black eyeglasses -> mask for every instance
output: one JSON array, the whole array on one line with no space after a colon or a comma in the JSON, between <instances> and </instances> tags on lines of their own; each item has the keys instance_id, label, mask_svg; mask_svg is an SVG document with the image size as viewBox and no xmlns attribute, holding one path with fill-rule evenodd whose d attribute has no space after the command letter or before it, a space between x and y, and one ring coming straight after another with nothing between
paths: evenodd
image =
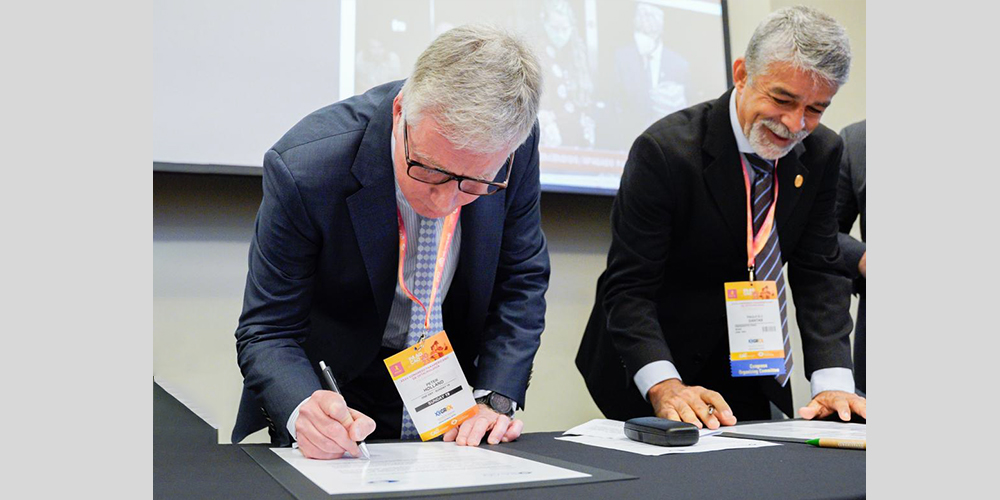
<instances>
[{"instance_id":1,"label":"black eyeglasses","mask_svg":"<svg viewBox=\"0 0 1000 500\"><path fill-rule=\"evenodd\" d=\"M504 165L507 171L503 182L491 182L455 174L440 168L428 166L410 159L408 148L408 127L404 118L404 152L408 176L420 182L433 185L441 185L453 180L457 181L459 190L465 193L480 196L488 196L506 188L509 180L514 157L514 152L508 157Z\"/></svg>"}]
</instances>

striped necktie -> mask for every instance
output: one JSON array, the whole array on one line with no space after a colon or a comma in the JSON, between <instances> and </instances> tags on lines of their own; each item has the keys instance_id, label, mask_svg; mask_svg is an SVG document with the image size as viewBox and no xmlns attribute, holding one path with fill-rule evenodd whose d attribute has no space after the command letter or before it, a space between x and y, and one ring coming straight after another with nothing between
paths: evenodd
<instances>
[{"instance_id":1,"label":"striped necktie","mask_svg":"<svg viewBox=\"0 0 1000 500\"><path fill-rule=\"evenodd\" d=\"M782 270L783 266L776 222L772 226L771 234L763 248L756 257L756 280L775 281L778 292L778 300L785 357L784 362L785 374L774 376L778 383L784 387L789 379L793 364L787 318L785 283ZM752 210L754 234L758 232L774 199L773 188L774 163L755 154L746 154L747 158L754 170L755 176L752 188Z\"/></svg>"},{"instance_id":2,"label":"striped necktie","mask_svg":"<svg viewBox=\"0 0 1000 500\"><path fill-rule=\"evenodd\" d=\"M417 259L416 270L410 290L426 307L430 299L437 256L438 238L443 219L429 219L419 216L420 222L417 249ZM417 302L411 302L411 317L406 342L407 348L419 342L422 335L429 337L441 331L443 327L441 304L443 298L439 294L431 311L430 328L424 329L425 311ZM401 439L419 439L419 434L413 423L404 405L402 416Z\"/></svg>"}]
</instances>

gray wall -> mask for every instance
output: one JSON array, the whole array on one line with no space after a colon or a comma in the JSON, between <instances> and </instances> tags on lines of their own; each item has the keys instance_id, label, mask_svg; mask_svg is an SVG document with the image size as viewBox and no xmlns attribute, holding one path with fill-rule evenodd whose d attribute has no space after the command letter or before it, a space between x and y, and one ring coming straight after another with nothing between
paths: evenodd
<instances>
[{"instance_id":1,"label":"gray wall","mask_svg":"<svg viewBox=\"0 0 1000 500\"><path fill-rule=\"evenodd\" d=\"M153 377L219 430L220 442L227 442L235 418L242 378L236 365L234 332L241 309L248 244L261 194L260 177L156 173L154 177L153 291L154 325ZM610 197L544 194L542 201L542 225L548 237L552 266L546 326L527 397L528 410L522 413L528 431L562 430L600 415L572 362L594 299L596 279L603 270L609 242ZM851 81L841 89L822 122L836 130L865 117L865 4L864 0L796 2L813 5L833 15L847 27L855 55ZM730 2L730 31L734 57L740 56L758 21L771 10L787 5L786 1L744 0ZM808 401L808 385L799 362L793 372L793 394L797 407ZM797 329L792 321L793 351L802 360ZM252 438L265 440L262 432Z\"/></svg>"}]
</instances>

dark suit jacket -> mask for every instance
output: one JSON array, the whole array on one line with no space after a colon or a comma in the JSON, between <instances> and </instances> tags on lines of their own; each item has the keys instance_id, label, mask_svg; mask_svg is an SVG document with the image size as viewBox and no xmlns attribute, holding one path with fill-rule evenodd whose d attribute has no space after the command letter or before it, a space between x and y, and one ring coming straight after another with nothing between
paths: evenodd
<instances>
[{"instance_id":1,"label":"dark suit jacket","mask_svg":"<svg viewBox=\"0 0 1000 500\"><path fill-rule=\"evenodd\" d=\"M651 82L650 70L644 67L643 57L635 46L631 44L617 50L615 54L616 76L621 84L619 88L623 90L623 96L630 107L629 111L633 113L632 117L643 117L652 116L653 110L653 102L650 96ZM658 73L658 82L671 81L685 85L686 89L689 84L690 73L688 61L663 45Z\"/></svg>"},{"instance_id":2,"label":"dark suit jacket","mask_svg":"<svg viewBox=\"0 0 1000 500\"><path fill-rule=\"evenodd\" d=\"M730 90L717 100L699 104L659 120L638 137L632 146L612 212L612 241L607 268L598 281L596 302L576 360L598 407L610 418L624 419L653 413L651 405L643 399L632 380L637 371L652 361L671 360L686 383L698 382L707 363L718 368L729 363L710 363L710 356L729 356L723 283L748 280L746 236L746 194L737 145L732 131L729 112ZM837 246L837 223L834 216L837 176L843 144L835 133L821 125L778 163L779 194L775 216L783 258L789 265L787 278L793 291L805 356L804 365L807 376L819 368L851 367L850 346L849 286ZM797 174L805 179L800 189L793 184Z\"/></svg>"},{"instance_id":3,"label":"dark suit jacket","mask_svg":"<svg viewBox=\"0 0 1000 500\"><path fill-rule=\"evenodd\" d=\"M322 359L332 367L341 385L348 384L371 364L383 362L378 356L397 281L398 251L397 211L390 146L392 101L402 86L402 81L386 84L314 112L297 124L265 154L262 199L249 252L249 267L243 310L236 333L238 362L244 377L244 389L233 437L234 443L270 423L273 441L285 445L291 439L284 427L295 406L321 387L317 364ZM461 212L462 240L457 268L442 310L444 325L470 383L476 388L498 391L524 406L526 386L543 327L549 260L539 214L540 192L536 126L531 136L518 150L507 190L469 203Z\"/></svg>"},{"instance_id":4,"label":"dark suit jacket","mask_svg":"<svg viewBox=\"0 0 1000 500\"><path fill-rule=\"evenodd\" d=\"M858 265L866 250L866 120L845 127L840 134L845 144L845 153L843 157L838 189L837 217L839 222L840 232L838 236L847 269L855 280L855 291L860 295L855 332L854 355L854 375L856 388L862 392L866 391L866 279L859 274ZM856 220L859 216L862 241L858 241L849 234Z\"/></svg>"}]
</instances>

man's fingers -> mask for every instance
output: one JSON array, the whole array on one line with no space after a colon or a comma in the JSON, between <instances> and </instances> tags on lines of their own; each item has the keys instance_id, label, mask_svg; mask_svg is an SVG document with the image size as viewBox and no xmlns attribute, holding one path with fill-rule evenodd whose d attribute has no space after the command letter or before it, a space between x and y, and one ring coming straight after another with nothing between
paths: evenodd
<instances>
[{"instance_id":1,"label":"man's fingers","mask_svg":"<svg viewBox=\"0 0 1000 500\"><path fill-rule=\"evenodd\" d=\"M309 418L300 418L296 421L296 433L297 441L306 441L320 454L330 454L335 452L340 448L334 441L323 434Z\"/></svg>"},{"instance_id":2,"label":"man's fingers","mask_svg":"<svg viewBox=\"0 0 1000 500\"><path fill-rule=\"evenodd\" d=\"M375 430L376 426L375 421L366 415L356 410L349 408L353 421L349 429L349 436L355 441L362 441Z\"/></svg>"},{"instance_id":3,"label":"man's fingers","mask_svg":"<svg viewBox=\"0 0 1000 500\"><path fill-rule=\"evenodd\" d=\"M297 429L297 442L302 453L306 458L315 459L324 459L328 454L319 449L312 443L301 429Z\"/></svg>"},{"instance_id":4,"label":"man's fingers","mask_svg":"<svg viewBox=\"0 0 1000 500\"><path fill-rule=\"evenodd\" d=\"M691 407L700 421L710 429L717 429L719 426L719 422L714 415L714 410L712 415L709 414L709 407L700 399L692 402Z\"/></svg>"},{"instance_id":5,"label":"man's fingers","mask_svg":"<svg viewBox=\"0 0 1000 500\"><path fill-rule=\"evenodd\" d=\"M522 420L516 419L510 424L507 430L502 439L503 442L509 442L518 439L521 434L524 424Z\"/></svg>"},{"instance_id":6,"label":"man's fingers","mask_svg":"<svg viewBox=\"0 0 1000 500\"><path fill-rule=\"evenodd\" d=\"M486 432L490 429L491 423L489 419L484 417L480 417L475 419L476 420L470 433L467 440L467 444L473 446L478 446Z\"/></svg>"},{"instance_id":7,"label":"man's fingers","mask_svg":"<svg viewBox=\"0 0 1000 500\"><path fill-rule=\"evenodd\" d=\"M308 440L304 433L297 431L297 442L300 450L304 457L311 459L328 459L328 454L320 450Z\"/></svg>"},{"instance_id":8,"label":"man's fingers","mask_svg":"<svg viewBox=\"0 0 1000 500\"><path fill-rule=\"evenodd\" d=\"M702 396L703 401L715 407L713 415L718 418L721 424L727 426L736 424L736 418L728 404L722 396L717 391L706 390Z\"/></svg>"},{"instance_id":9,"label":"man's fingers","mask_svg":"<svg viewBox=\"0 0 1000 500\"><path fill-rule=\"evenodd\" d=\"M800 408L799 413L802 418L809 420L816 418L821 418L829 414L831 412L827 408L816 399L813 399L806 407Z\"/></svg>"},{"instance_id":10,"label":"man's fingers","mask_svg":"<svg viewBox=\"0 0 1000 500\"><path fill-rule=\"evenodd\" d=\"M664 418L675 421L682 421L681 418L675 408L671 407L667 407L662 418Z\"/></svg>"},{"instance_id":11,"label":"man's fingers","mask_svg":"<svg viewBox=\"0 0 1000 500\"><path fill-rule=\"evenodd\" d=\"M329 391L316 391L312 396L325 414L345 426L350 425L353 421L345 400L340 394Z\"/></svg>"},{"instance_id":12,"label":"man's fingers","mask_svg":"<svg viewBox=\"0 0 1000 500\"><path fill-rule=\"evenodd\" d=\"M324 438L317 432L311 433L309 432L297 433L297 440L300 449L306 458L327 460L339 458L343 456L344 450L339 447L334 443L328 442L323 446L316 445L316 441L322 441ZM316 440L310 438L311 434Z\"/></svg>"},{"instance_id":13,"label":"man's fingers","mask_svg":"<svg viewBox=\"0 0 1000 500\"><path fill-rule=\"evenodd\" d=\"M850 399L850 406L853 412L866 419L866 398L857 397Z\"/></svg>"},{"instance_id":14,"label":"man's fingers","mask_svg":"<svg viewBox=\"0 0 1000 500\"><path fill-rule=\"evenodd\" d=\"M339 421L328 419L324 422L316 424L316 428L324 437L332 442L336 446L348 452L356 458L361 454L355 439L350 438L347 427L346 429Z\"/></svg>"},{"instance_id":15,"label":"man's fingers","mask_svg":"<svg viewBox=\"0 0 1000 500\"><path fill-rule=\"evenodd\" d=\"M464 446L467 444L469 435L472 430L473 422L477 418L474 416L464 421L460 426L458 434L455 441L457 445Z\"/></svg>"},{"instance_id":16,"label":"man's fingers","mask_svg":"<svg viewBox=\"0 0 1000 500\"><path fill-rule=\"evenodd\" d=\"M494 445L499 443L505 434L510 423L510 419L505 415L500 415L495 422L493 428L490 432L487 438L487 443Z\"/></svg>"},{"instance_id":17,"label":"man's fingers","mask_svg":"<svg viewBox=\"0 0 1000 500\"><path fill-rule=\"evenodd\" d=\"M851 413L850 406L847 399L840 396L836 396L833 401L832 405L833 407L832 409L836 411L842 421L850 421L851 417Z\"/></svg>"},{"instance_id":18,"label":"man's fingers","mask_svg":"<svg viewBox=\"0 0 1000 500\"><path fill-rule=\"evenodd\" d=\"M448 442L455 441L460 430L456 427L451 429L444 434L443 439L444 442Z\"/></svg>"},{"instance_id":19,"label":"man's fingers","mask_svg":"<svg viewBox=\"0 0 1000 500\"><path fill-rule=\"evenodd\" d=\"M682 421L694 424L700 429L703 428L703 425L698 417L688 404L679 401L673 404L678 408L678 413Z\"/></svg>"}]
</instances>

